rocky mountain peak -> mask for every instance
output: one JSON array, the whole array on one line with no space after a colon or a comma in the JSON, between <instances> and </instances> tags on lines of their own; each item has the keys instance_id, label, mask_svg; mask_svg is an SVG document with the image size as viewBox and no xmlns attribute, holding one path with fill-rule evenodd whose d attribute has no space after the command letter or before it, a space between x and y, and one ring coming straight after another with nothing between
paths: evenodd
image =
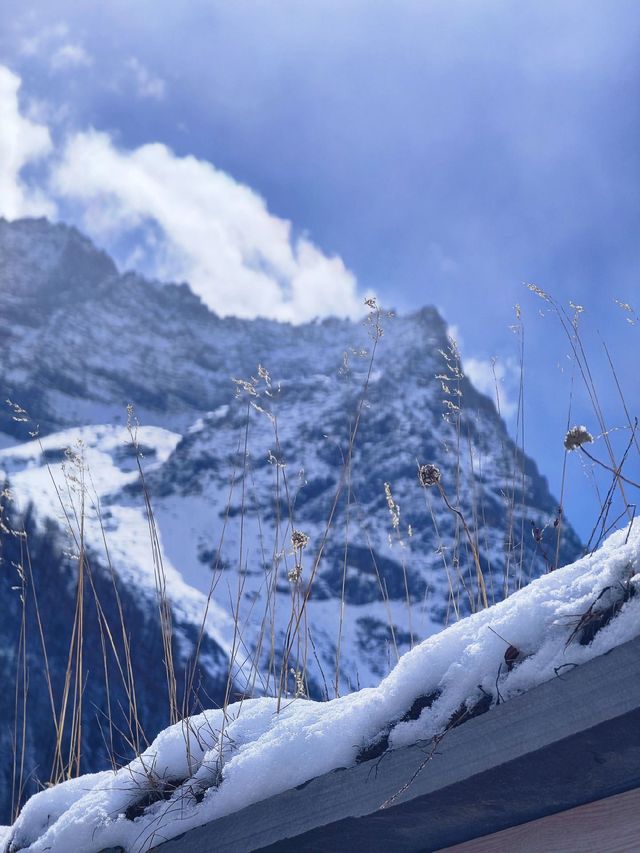
<instances>
[{"instance_id":1,"label":"rocky mountain peak","mask_svg":"<svg viewBox=\"0 0 640 853\"><path fill-rule=\"evenodd\" d=\"M117 266L108 255L96 248L92 242L73 227L62 224L53 224L43 218L29 218L11 221L0 218L0 298L15 298L19 295L31 297L43 305L54 305L72 294L74 298L82 298L101 286L108 279L118 275Z\"/></svg>"},{"instance_id":2,"label":"rocky mountain peak","mask_svg":"<svg viewBox=\"0 0 640 853\"><path fill-rule=\"evenodd\" d=\"M74 229L37 219L0 224L0 400L10 399L28 411L28 418L0 405L0 439L0 475L15 495L16 528L24 510L35 533L49 531L38 552L37 582L52 585L60 615L73 612L73 563L63 561L65 533L57 495L75 495L65 478L79 448L91 477L90 505L102 506L102 518L88 517L83 531L97 584L111 585L111 569L131 608L136 648L155 649L160 638L145 499L126 421L128 403L135 406L146 488L152 504L176 632L176 658L185 667L206 608L208 646L200 655L208 701L218 701L229 670L242 693L265 690L282 662L293 600L306 588L321 544L304 624L313 644L313 655L289 659L289 668L305 668L310 692L319 697L335 679L343 692L380 681L399 654L458 616L497 600L550 568L549 559L568 562L580 552L580 542L566 519L560 526L556 500L531 459L515 446L493 403L452 369L446 323L433 306L399 317L382 313L372 365L376 324L327 319L295 326L264 319L219 318L185 286L159 285L133 273L119 274L114 263ZM48 747L38 733L50 714L45 690L34 696L33 728L28 739L39 762ZM5 637L19 637L20 619L12 574L5 575L0 606L8 614ZM101 707L101 655L98 641L85 646L93 706ZM159 687L149 680L139 697L141 714L156 726ZM427 489L418 480L418 464L436 464L449 506L438 487ZM0 647L0 681L13 684L15 661ZM234 646L234 617L243 627L243 662L227 657ZM88 747L86 769L99 768L101 757L95 744ZM294 530L309 538L302 557L291 546ZM65 672L64 641L56 653L56 673ZM32 666L43 670L36 630ZM89 710L83 728L94 735L95 723ZM10 755L9 727L0 748ZM531 535L532 526L547 538L541 543ZM213 577L216 593L205 608Z\"/></svg>"}]
</instances>

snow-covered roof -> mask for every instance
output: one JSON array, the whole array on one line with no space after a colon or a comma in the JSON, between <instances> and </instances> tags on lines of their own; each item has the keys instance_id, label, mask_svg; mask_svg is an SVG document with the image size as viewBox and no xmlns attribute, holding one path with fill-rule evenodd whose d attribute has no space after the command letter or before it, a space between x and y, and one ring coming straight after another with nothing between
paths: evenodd
<instances>
[{"instance_id":1,"label":"snow-covered roof","mask_svg":"<svg viewBox=\"0 0 640 853\"><path fill-rule=\"evenodd\" d=\"M422 742L434 742L470 719L625 643L640 634L640 520L610 536L598 551L535 581L506 600L457 623L430 638L403 656L391 674L378 685L325 703L301 699L285 701L278 713L275 699L254 699L206 712L163 731L143 754L116 773L110 771L84 776L43 791L30 799L4 841L3 851L99 851L118 845L128 851L141 851L336 769L379 757L384 751Z\"/></svg>"}]
</instances>

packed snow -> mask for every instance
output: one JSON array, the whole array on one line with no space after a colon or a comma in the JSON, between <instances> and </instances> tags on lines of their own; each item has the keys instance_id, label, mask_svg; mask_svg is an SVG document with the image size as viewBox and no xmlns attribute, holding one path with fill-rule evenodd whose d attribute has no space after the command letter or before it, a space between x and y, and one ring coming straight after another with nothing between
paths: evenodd
<instances>
[{"instance_id":1,"label":"packed snow","mask_svg":"<svg viewBox=\"0 0 640 853\"><path fill-rule=\"evenodd\" d=\"M504 601L456 623L407 652L380 685L323 703L300 698L284 702L278 712L276 699L260 698L230 705L226 711L211 710L164 730L144 753L122 769L84 776L41 792L30 799L0 848L4 853L52 851L88 853L119 845L131 853L147 850L155 844L340 767L351 765L384 735L392 749L437 737L479 704L506 700L554 677L559 666L585 663L640 634L640 519L630 526L611 535L598 551L537 580ZM431 697L417 719L403 720L409 709L422 697Z\"/></svg>"}]
</instances>

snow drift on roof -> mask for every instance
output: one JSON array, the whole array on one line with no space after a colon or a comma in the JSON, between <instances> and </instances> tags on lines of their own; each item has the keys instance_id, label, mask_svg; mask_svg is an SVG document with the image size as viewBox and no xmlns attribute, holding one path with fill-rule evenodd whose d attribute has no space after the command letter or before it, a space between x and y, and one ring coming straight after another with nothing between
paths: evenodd
<instances>
[{"instance_id":1,"label":"snow drift on roof","mask_svg":"<svg viewBox=\"0 0 640 853\"><path fill-rule=\"evenodd\" d=\"M275 699L250 699L221 710L208 711L164 730L142 755L115 773L107 771L63 783L33 796L6 837L1 851L73 851L89 853L120 844L126 851L145 851L155 844L333 770L379 755L384 750L438 737L452 727L555 676L564 666L581 664L639 635L640 627L640 521L610 536L598 551L537 580L499 604L454 624L407 653L381 685L324 703L300 699L286 700L278 713Z\"/></svg>"}]
</instances>

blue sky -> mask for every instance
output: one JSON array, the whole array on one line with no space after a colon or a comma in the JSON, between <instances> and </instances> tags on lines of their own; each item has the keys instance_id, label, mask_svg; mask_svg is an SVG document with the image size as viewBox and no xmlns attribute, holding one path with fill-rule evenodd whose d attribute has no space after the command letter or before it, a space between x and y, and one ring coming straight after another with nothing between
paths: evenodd
<instances>
[{"instance_id":1,"label":"blue sky","mask_svg":"<svg viewBox=\"0 0 640 853\"><path fill-rule=\"evenodd\" d=\"M640 97L640 7L635 0L571 0L525 4L504 0L383 3L335 0L253 2L200 0L91 3L5 0L0 11L0 62L20 80L19 110L29 123L49 131L49 150L24 162L20 213L44 209L82 226L122 261L158 275L213 282L212 306L231 305L236 313L269 313L286 319L339 310L354 313L365 290L375 291L384 305L403 311L434 303L454 327L471 372L481 386L491 378L487 360L497 356L504 404L517 398L519 336L510 329L519 303L525 339L525 444L558 492L571 372L570 349L547 305L522 285L532 281L570 311L569 301L585 306L579 320L608 427L624 426L626 420L601 344L607 342L633 415L640 409L636 365L640 324L616 300L640 311ZM594 506L590 483L576 458L570 458L567 512L587 536ZM196 224L210 209L221 239L206 258L198 255ZM599 430L576 375L573 418ZM163 197L131 189L151 180L162 185ZM119 187L116 200L106 201L111 180ZM225 254L218 283L211 267ZM623 447L629 432L618 431L613 440Z\"/></svg>"}]
</instances>

